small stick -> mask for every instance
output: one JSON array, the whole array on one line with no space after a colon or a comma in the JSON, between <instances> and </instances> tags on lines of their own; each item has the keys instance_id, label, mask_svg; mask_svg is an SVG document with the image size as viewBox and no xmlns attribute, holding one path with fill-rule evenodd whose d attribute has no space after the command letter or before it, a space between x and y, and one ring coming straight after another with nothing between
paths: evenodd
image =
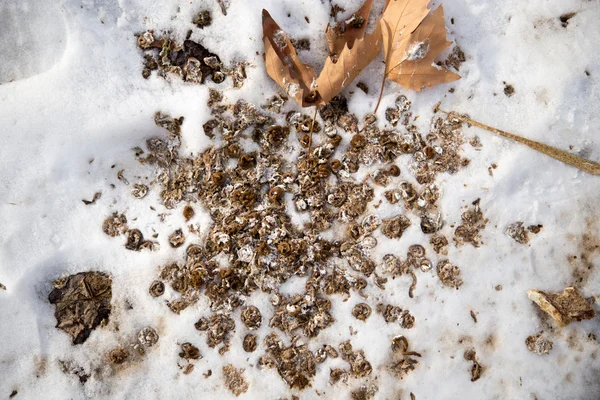
<instances>
[{"instance_id":1,"label":"small stick","mask_svg":"<svg viewBox=\"0 0 600 400\"><path fill-rule=\"evenodd\" d=\"M438 110L448 115L456 118L464 122L491 132L503 137L510 139L525 145L535 150L562 162L594 175L600 175L600 164L580 157L566 151L535 141L504 131L491 127L466 117L461 116L454 112L448 112L438 108Z\"/></svg>"},{"instance_id":2,"label":"small stick","mask_svg":"<svg viewBox=\"0 0 600 400\"><path fill-rule=\"evenodd\" d=\"M309 140L307 152L307 159L310 159L310 153L312 142L312 137L314 125L316 119L318 107L316 104L311 124L309 134Z\"/></svg>"}]
</instances>

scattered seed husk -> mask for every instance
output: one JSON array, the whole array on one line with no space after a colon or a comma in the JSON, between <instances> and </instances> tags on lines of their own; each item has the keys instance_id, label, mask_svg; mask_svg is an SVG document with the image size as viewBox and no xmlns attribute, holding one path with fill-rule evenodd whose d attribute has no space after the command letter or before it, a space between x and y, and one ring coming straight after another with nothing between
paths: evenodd
<instances>
[{"instance_id":1,"label":"scattered seed husk","mask_svg":"<svg viewBox=\"0 0 600 400\"><path fill-rule=\"evenodd\" d=\"M562 326L567 325L574 320L579 321L594 318L596 314L594 310L591 306L575 287L566 287L562 293L558 294L541 291L536 289L528 290L527 295L533 301L545 312L551 316Z\"/></svg>"}]
</instances>

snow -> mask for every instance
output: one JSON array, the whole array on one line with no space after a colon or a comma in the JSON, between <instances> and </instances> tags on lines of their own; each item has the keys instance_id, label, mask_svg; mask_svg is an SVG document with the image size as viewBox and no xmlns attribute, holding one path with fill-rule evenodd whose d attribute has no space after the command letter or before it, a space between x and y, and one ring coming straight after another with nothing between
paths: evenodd
<instances>
[{"instance_id":1,"label":"snow","mask_svg":"<svg viewBox=\"0 0 600 400\"><path fill-rule=\"evenodd\" d=\"M241 98L259 105L279 89L266 75L262 58L261 7L266 8L291 37L311 37L311 51L298 56L320 68L327 53L324 31L329 19L329 2L301 0L232 1L226 17L214 1L70 0L10 0L0 3L0 118L3 138L0 153L0 280L8 289L0 292L0 398L18 390L17 399L78 399L89 398L136 399L209 397L219 399L233 396L221 385L221 367L229 362L244 369L251 388L241 399L291 397L290 391L275 370L261 370L257 365L263 347L250 355L241 350L244 329L235 329L232 350L221 357L194 328L194 322L209 309L206 299L176 315L146 293L160 265L183 256L184 248L171 249L165 238L185 222L180 212L173 212L162 224L146 205L160 203L155 189L140 203L115 176L123 168L129 181L149 182L150 170L136 162L131 148L162 132L151 119L157 110L184 118L183 149L194 154L211 144L201 129L207 118L208 86L141 77L142 57L133 35L152 28L184 39L194 14L205 7L212 11L213 24L191 34L226 62L249 61L248 78L242 89L225 91L229 103ZM310 343L310 348L351 339L354 349L363 349L377 376L378 399L409 398L410 391L419 399L600 399L598 341L588 340L588 334L600 335L599 318L547 332L555 346L548 356L528 353L524 339L544 329L541 316L525 293L532 288L557 292L575 283L586 297L600 295L600 253L592 253L590 275L585 282L574 282L573 267L580 264L584 235L600 238L600 180L522 146L473 128L465 134L479 136L483 145L480 152L465 144L463 148L472 163L458 174L442 176L440 209L447 223L442 232L451 237L451 225L460 223L461 208L479 197L487 222L481 248L450 246L448 258L461 268L464 284L458 291L442 287L434 271L420 274L414 299L407 298L410 280L404 277L388 282L386 293L369 285L370 305L379 300L408 308L416 318L416 327L408 331L387 323L375 313L364 323L351 317L352 306L364 300L355 294L346 302L338 297L331 307L336 322ZM434 104L441 100L443 108L467 113L481 122L574 152L591 160L600 160L600 113L600 60L598 49L600 6L598 2L545 0L492 2L451 0L443 2L450 39L460 45L468 57L460 70L462 80L417 93L407 93L420 129L428 126ZM109 327L96 329L84 345L72 346L68 336L55 328L54 309L46 299L56 277L91 269L108 272L113 276L113 313ZM58 360L72 360L87 371L104 366L107 351L132 338L145 326L155 326L161 338L142 361L115 373L105 367L84 385L60 370ZM142 232L159 232L160 252L134 253L100 230L105 216L123 210ZM417 369L400 381L385 371L391 336L406 335L413 349L423 355ZM318 365L312 388L296 393L302 398L342 398L366 380L350 379L349 384L328 385L330 368L347 366L340 358ZM378 58L357 79L372 88L368 95L350 85L349 108L360 118L375 107L382 69ZM377 258L389 252L404 256L409 245L421 242L433 254L412 215L413 225L398 242L378 236ZM507 225L518 220L545 226L525 247L503 234ZM194 342L204 356L191 375L183 375L177 364L179 343ZM480 380L470 383L470 363L462 358L465 350L473 345L485 370ZM402 89L388 82L378 114L380 119ZM210 219L198 207L192 221L206 233ZM273 309L263 293L248 300L262 310ZM298 293L304 282L293 278L281 292ZM577 11L566 28L560 26L560 14ZM89 199L99 190L103 196L93 205L85 206L80 199ZM387 204L377 210L383 218L397 213ZM515 87L514 96L504 96L503 81ZM347 11L359 8L359 0L343 2ZM372 15L379 14L384 2L376 1ZM258 332L261 339L269 332L266 322ZM490 177L487 169L493 162L499 166ZM214 374L208 379L200 375L210 368ZM398 164L404 172L408 163L401 158ZM128 312L123 305L126 299L134 308ZM477 312L477 324L471 319L470 310ZM568 263L570 254L580 258ZM239 310L233 317L239 326Z\"/></svg>"}]
</instances>

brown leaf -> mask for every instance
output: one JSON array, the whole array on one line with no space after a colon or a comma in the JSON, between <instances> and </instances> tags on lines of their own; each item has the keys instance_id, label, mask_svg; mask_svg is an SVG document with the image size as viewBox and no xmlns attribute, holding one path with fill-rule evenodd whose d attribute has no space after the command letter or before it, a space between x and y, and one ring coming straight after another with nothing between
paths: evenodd
<instances>
[{"instance_id":1,"label":"brown leaf","mask_svg":"<svg viewBox=\"0 0 600 400\"><path fill-rule=\"evenodd\" d=\"M326 35L330 51L330 55L335 61L347 42L349 48L352 49L355 40L362 38L365 34L367 26L367 22L373 2L373 0L366 0L360 8L348 20L337 23L336 26L332 27L328 24L326 31Z\"/></svg>"},{"instance_id":2,"label":"brown leaf","mask_svg":"<svg viewBox=\"0 0 600 400\"><path fill-rule=\"evenodd\" d=\"M443 7L441 6L428 15L407 39L402 41L394 59L403 58L400 64L388 64L387 77L401 85L405 88L419 91L427 87L431 87L437 84L445 83L460 79L460 76L442 67L434 66L434 58L452 44L446 40L446 30L444 18Z\"/></svg>"},{"instance_id":3,"label":"brown leaf","mask_svg":"<svg viewBox=\"0 0 600 400\"><path fill-rule=\"evenodd\" d=\"M312 106L318 104L320 100L317 93L313 90L313 86L316 82L316 73L312 67L301 62L297 56L296 52L287 34L280 28L267 11L263 9L262 15L263 21L263 39L265 50L265 64L268 75L283 88L288 95L292 97L300 104L304 107Z\"/></svg>"},{"instance_id":4,"label":"brown leaf","mask_svg":"<svg viewBox=\"0 0 600 400\"><path fill-rule=\"evenodd\" d=\"M383 41L386 64L386 75L406 59L405 49L409 40L411 34L419 25L427 15L429 11L428 6L429 0L388 0L381 18Z\"/></svg>"},{"instance_id":5,"label":"brown leaf","mask_svg":"<svg viewBox=\"0 0 600 400\"><path fill-rule=\"evenodd\" d=\"M352 49L346 43L340 53L335 64L330 56L326 59L324 67L317 79L317 89L322 100L323 104L328 102L352 82L358 75L381 51L382 39L381 25L378 23L375 30L362 38L355 40Z\"/></svg>"}]
</instances>

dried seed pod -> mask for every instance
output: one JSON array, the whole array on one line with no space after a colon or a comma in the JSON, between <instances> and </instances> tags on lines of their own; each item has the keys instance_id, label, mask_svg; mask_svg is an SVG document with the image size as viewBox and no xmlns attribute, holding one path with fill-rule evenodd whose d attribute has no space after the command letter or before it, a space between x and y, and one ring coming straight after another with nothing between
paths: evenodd
<instances>
[{"instance_id":1,"label":"dried seed pod","mask_svg":"<svg viewBox=\"0 0 600 400\"><path fill-rule=\"evenodd\" d=\"M414 152L414 148L413 144L404 142L400 146L402 153L407 154L411 154Z\"/></svg>"},{"instance_id":2,"label":"dried seed pod","mask_svg":"<svg viewBox=\"0 0 600 400\"><path fill-rule=\"evenodd\" d=\"M300 145L305 148L308 148L309 144L311 143L311 139L309 135L307 134L305 134L301 136L299 140Z\"/></svg>"},{"instance_id":3,"label":"dried seed pod","mask_svg":"<svg viewBox=\"0 0 600 400\"><path fill-rule=\"evenodd\" d=\"M432 268L432 264L430 260L428 259L422 259L420 263L420 268L423 272L427 272L431 270Z\"/></svg>"},{"instance_id":4,"label":"dried seed pod","mask_svg":"<svg viewBox=\"0 0 600 400\"><path fill-rule=\"evenodd\" d=\"M399 335L401 336L395 336L392 340L392 350L395 352L401 353L405 353L408 349L409 346L408 341L405 336Z\"/></svg>"},{"instance_id":5,"label":"dried seed pod","mask_svg":"<svg viewBox=\"0 0 600 400\"><path fill-rule=\"evenodd\" d=\"M332 143L333 147L338 147L342 140L342 136L340 135L335 135L330 138L331 145Z\"/></svg>"},{"instance_id":6,"label":"dried seed pod","mask_svg":"<svg viewBox=\"0 0 600 400\"><path fill-rule=\"evenodd\" d=\"M236 143L231 143L226 147L225 152L226 155L231 158L237 158L240 156L241 152L240 146Z\"/></svg>"},{"instance_id":7,"label":"dried seed pod","mask_svg":"<svg viewBox=\"0 0 600 400\"><path fill-rule=\"evenodd\" d=\"M382 233L387 237L392 239L401 237L403 233L411 224L410 220L406 216L402 215L395 216L396 217L383 221L382 229Z\"/></svg>"},{"instance_id":8,"label":"dried seed pod","mask_svg":"<svg viewBox=\"0 0 600 400\"><path fill-rule=\"evenodd\" d=\"M356 318L362 321L366 321L366 320L371 314L371 309L369 305L365 303L359 303L354 306L354 307L352 311L352 315Z\"/></svg>"},{"instance_id":9,"label":"dried seed pod","mask_svg":"<svg viewBox=\"0 0 600 400\"><path fill-rule=\"evenodd\" d=\"M148 187L146 185L142 184L134 184L131 190L132 195L136 198L140 199L145 197L146 196L148 191Z\"/></svg>"},{"instance_id":10,"label":"dried seed pod","mask_svg":"<svg viewBox=\"0 0 600 400\"><path fill-rule=\"evenodd\" d=\"M195 328L200 331L205 331L209 329L209 322L208 318L202 317L194 324L194 326Z\"/></svg>"},{"instance_id":11,"label":"dried seed pod","mask_svg":"<svg viewBox=\"0 0 600 400\"><path fill-rule=\"evenodd\" d=\"M330 380L332 384L334 384L341 381L341 382L346 383L348 380L349 375L347 371L339 368L335 368L330 370Z\"/></svg>"},{"instance_id":12,"label":"dried seed pod","mask_svg":"<svg viewBox=\"0 0 600 400\"><path fill-rule=\"evenodd\" d=\"M409 256L418 259L420 259L425 256L425 248L420 245L417 244L409 246L408 253Z\"/></svg>"},{"instance_id":13,"label":"dried seed pod","mask_svg":"<svg viewBox=\"0 0 600 400\"><path fill-rule=\"evenodd\" d=\"M389 177L386 170L379 170L374 172L371 176L373 180L373 182L379 186L386 187L389 183Z\"/></svg>"},{"instance_id":14,"label":"dried seed pod","mask_svg":"<svg viewBox=\"0 0 600 400\"><path fill-rule=\"evenodd\" d=\"M387 173L389 176L396 177L400 176L401 170L400 172L400 168L396 165L392 165L387 171Z\"/></svg>"},{"instance_id":15,"label":"dried seed pod","mask_svg":"<svg viewBox=\"0 0 600 400\"><path fill-rule=\"evenodd\" d=\"M107 217L103 223L103 232L110 236L115 237L124 234L127 230L127 220L124 214L119 214L116 212L111 215L112 216Z\"/></svg>"},{"instance_id":16,"label":"dried seed pod","mask_svg":"<svg viewBox=\"0 0 600 400\"><path fill-rule=\"evenodd\" d=\"M202 83L203 77L201 63L199 60L191 56L186 62L182 70L183 72L185 82L186 81L196 83Z\"/></svg>"},{"instance_id":17,"label":"dried seed pod","mask_svg":"<svg viewBox=\"0 0 600 400\"><path fill-rule=\"evenodd\" d=\"M163 282L159 281L155 281L150 285L149 292L152 297L159 297L163 295L165 290L165 286Z\"/></svg>"},{"instance_id":18,"label":"dried seed pod","mask_svg":"<svg viewBox=\"0 0 600 400\"><path fill-rule=\"evenodd\" d=\"M185 238L181 229L177 229L179 230L174 231L168 238L170 244L173 248L177 248L184 244Z\"/></svg>"},{"instance_id":19,"label":"dried seed pod","mask_svg":"<svg viewBox=\"0 0 600 400\"><path fill-rule=\"evenodd\" d=\"M219 71L215 71L214 73L213 71L212 78L213 82L217 83L217 84L221 83L225 80L226 76L223 72Z\"/></svg>"},{"instance_id":20,"label":"dried seed pod","mask_svg":"<svg viewBox=\"0 0 600 400\"><path fill-rule=\"evenodd\" d=\"M138 251L140 246L143 241L143 237L142 232L137 229L132 229L128 231L127 241L125 245L126 249L136 251Z\"/></svg>"},{"instance_id":21,"label":"dried seed pod","mask_svg":"<svg viewBox=\"0 0 600 400\"><path fill-rule=\"evenodd\" d=\"M365 234L365 229L363 226L356 224L358 223L351 222L353 223L349 223L346 227L346 232L349 237L354 240L358 240L361 236Z\"/></svg>"},{"instance_id":22,"label":"dried seed pod","mask_svg":"<svg viewBox=\"0 0 600 400\"><path fill-rule=\"evenodd\" d=\"M409 101L405 95L400 95L400 96L396 98L395 103L396 105L399 109L400 110L404 112L409 111L411 107L411 101Z\"/></svg>"},{"instance_id":23,"label":"dried seed pod","mask_svg":"<svg viewBox=\"0 0 600 400\"><path fill-rule=\"evenodd\" d=\"M272 187L269 191L268 197L271 203L275 205L281 205L281 201L283 198L285 193L284 189L278 186L274 187Z\"/></svg>"},{"instance_id":24,"label":"dried seed pod","mask_svg":"<svg viewBox=\"0 0 600 400\"><path fill-rule=\"evenodd\" d=\"M364 230L364 233L371 233L375 231L380 225L381 227L382 222L381 218L374 214L370 214L364 218L361 225Z\"/></svg>"},{"instance_id":25,"label":"dried seed pod","mask_svg":"<svg viewBox=\"0 0 600 400\"><path fill-rule=\"evenodd\" d=\"M437 268L437 272L440 279L444 285L457 289L462 285L463 281L459 278L460 274L460 268L452 264L447 260L443 260L438 263Z\"/></svg>"},{"instance_id":26,"label":"dried seed pod","mask_svg":"<svg viewBox=\"0 0 600 400\"><path fill-rule=\"evenodd\" d=\"M210 11L206 10L202 10L193 18L192 23L202 29L207 26L211 25L212 21L212 19Z\"/></svg>"},{"instance_id":27,"label":"dried seed pod","mask_svg":"<svg viewBox=\"0 0 600 400\"><path fill-rule=\"evenodd\" d=\"M140 344L147 347L151 347L157 343L159 339L159 336L155 329L151 327L146 327L139 331L138 336L138 340Z\"/></svg>"},{"instance_id":28,"label":"dried seed pod","mask_svg":"<svg viewBox=\"0 0 600 400\"><path fill-rule=\"evenodd\" d=\"M350 145L354 148L358 149L362 148L367 144L367 140L365 136L361 134L355 134L352 138L350 142Z\"/></svg>"},{"instance_id":29,"label":"dried seed pod","mask_svg":"<svg viewBox=\"0 0 600 400\"><path fill-rule=\"evenodd\" d=\"M128 359L130 354L129 353L127 349L123 348L118 348L111 351L110 352L108 358L109 356L109 361L111 364L120 365L124 363Z\"/></svg>"},{"instance_id":30,"label":"dried seed pod","mask_svg":"<svg viewBox=\"0 0 600 400\"><path fill-rule=\"evenodd\" d=\"M342 168L342 164L340 160L336 159L334 159L330 161L330 166L332 171L338 171Z\"/></svg>"},{"instance_id":31,"label":"dried seed pod","mask_svg":"<svg viewBox=\"0 0 600 400\"><path fill-rule=\"evenodd\" d=\"M138 40L137 42L139 47L145 50L150 48L154 45L155 41L153 34L151 31L147 31L142 34L138 36Z\"/></svg>"},{"instance_id":32,"label":"dried seed pod","mask_svg":"<svg viewBox=\"0 0 600 400\"><path fill-rule=\"evenodd\" d=\"M443 226L443 222L441 218L441 214L437 213L438 214L429 215L425 214L421 216L421 224L420 224L422 232L426 234L432 234L440 230Z\"/></svg>"},{"instance_id":33,"label":"dried seed pod","mask_svg":"<svg viewBox=\"0 0 600 400\"><path fill-rule=\"evenodd\" d=\"M267 128L267 139L270 144L274 145L278 145L282 143L286 139L289 134L289 127L284 127L277 125L272 125Z\"/></svg>"},{"instance_id":34,"label":"dried seed pod","mask_svg":"<svg viewBox=\"0 0 600 400\"><path fill-rule=\"evenodd\" d=\"M219 186L223 185L225 183L226 177L225 173L221 171L214 171L211 175L211 181L214 185Z\"/></svg>"},{"instance_id":35,"label":"dried seed pod","mask_svg":"<svg viewBox=\"0 0 600 400\"><path fill-rule=\"evenodd\" d=\"M397 108L387 108L385 112L385 117L388 122L393 126L396 126L400 118L401 113L400 112Z\"/></svg>"},{"instance_id":36,"label":"dried seed pod","mask_svg":"<svg viewBox=\"0 0 600 400\"><path fill-rule=\"evenodd\" d=\"M199 349L195 346L188 342L187 342L180 345L181 349L181 351L178 356L187 360L196 360L201 358L201 355Z\"/></svg>"},{"instance_id":37,"label":"dried seed pod","mask_svg":"<svg viewBox=\"0 0 600 400\"><path fill-rule=\"evenodd\" d=\"M525 342L528 350L531 352L541 355L545 354L549 354L553 347L553 342L542 337L542 333L541 332L536 335L527 337Z\"/></svg>"},{"instance_id":38,"label":"dried seed pod","mask_svg":"<svg viewBox=\"0 0 600 400\"><path fill-rule=\"evenodd\" d=\"M194 210L190 205L186 205L183 210L183 215L186 221L188 221L195 215L195 211Z\"/></svg>"},{"instance_id":39,"label":"dried seed pod","mask_svg":"<svg viewBox=\"0 0 600 400\"><path fill-rule=\"evenodd\" d=\"M256 159L253 155L247 154L242 154L239 158L238 165L241 169L245 170L256 167Z\"/></svg>"},{"instance_id":40,"label":"dried seed pod","mask_svg":"<svg viewBox=\"0 0 600 400\"><path fill-rule=\"evenodd\" d=\"M367 249L367 250L375 248L377 244L377 239L371 236L366 236L360 241L360 245L363 249Z\"/></svg>"},{"instance_id":41,"label":"dried seed pod","mask_svg":"<svg viewBox=\"0 0 600 400\"><path fill-rule=\"evenodd\" d=\"M243 350L250 353L253 352L257 349L257 339L255 335L251 334L248 334L244 337L243 342Z\"/></svg>"},{"instance_id":42,"label":"dried seed pod","mask_svg":"<svg viewBox=\"0 0 600 400\"><path fill-rule=\"evenodd\" d=\"M249 329L254 330L260 328L262 321L262 316L258 308L254 306L248 306L242 311L241 316L242 321Z\"/></svg>"},{"instance_id":43,"label":"dried seed pod","mask_svg":"<svg viewBox=\"0 0 600 400\"><path fill-rule=\"evenodd\" d=\"M431 159L435 157L436 153L436 152L432 146L425 146L423 149L423 153L427 159Z\"/></svg>"}]
</instances>

